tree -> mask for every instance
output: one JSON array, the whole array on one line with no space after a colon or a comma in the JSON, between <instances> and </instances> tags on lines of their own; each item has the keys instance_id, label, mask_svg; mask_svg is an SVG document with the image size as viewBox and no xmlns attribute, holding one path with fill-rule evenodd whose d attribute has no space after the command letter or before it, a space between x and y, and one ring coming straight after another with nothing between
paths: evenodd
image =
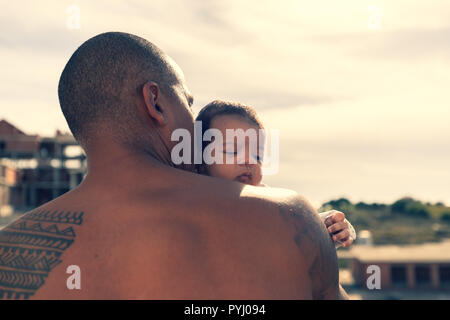
<instances>
[{"instance_id":1,"label":"tree","mask_svg":"<svg viewBox=\"0 0 450 320\"><path fill-rule=\"evenodd\" d=\"M348 199L344 198L339 198L341 199L333 200L332 200L324 204L325 205L329 205L335 209L338 210L340 210L349 206L351 206L351 202Z\"/></svg>"},{"instance_id":2,"label":"tree","mask_svg":"<svg viewBox=\"0 0 450 320\"><path fill-rule=\"evenodd\" d=\"M442 213L440 218L442 221L450 223L450 211L446 211Z\"/></svg>"},{"instance_id":3,"label":"tree","mask_svg":"<svg viewBox=\"0 0 450 320\"><path fill-rule=\"evenodd\" d=\"M401 214L406 215L411 217L424 218L430 218L430 212L428 208L422 203L409 197L407 197L396 201L391 207L392 213L397 214Z\"/></svg>"},{"instance_id":4,"label":"tree","mask_svg":"<svg viewBox=\"0 0 450 320\"><path fill-rule=\"evenodd\" d=\"M415 200L409 197L405 197L405 198L400 199L395 202L391 205L391 210L392 212L401 213L405 213L409 204L414 203Z\"/></svg>"}]
</instances>

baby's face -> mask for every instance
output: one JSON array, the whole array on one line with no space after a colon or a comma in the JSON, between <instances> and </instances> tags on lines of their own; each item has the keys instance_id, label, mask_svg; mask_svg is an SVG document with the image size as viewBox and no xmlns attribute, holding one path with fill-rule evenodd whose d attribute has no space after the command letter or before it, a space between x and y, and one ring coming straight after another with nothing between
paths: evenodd
<instances>
[{"instance_id":1,"label":"baby's face","mask_svg":"<svg viewBox=\"0 0 450 320\"><path fill-rule=\"evenodd\" d=\"M223 164L219 164L215 163L210 165L206 165L207 174L211 176L232 180L251 185L260 185L262 179L261 162L258 156L258 149L261 156L264 141L261 141L258 133L259 127L240 115L220 115L213 118L210 125L211 129L217 129L221 131L223 138ZM226 129L241 129L245 131L249 129L255 130L257 137L257 146L251 147L249 137L245 137L245 146L241 141L240 146L237 138L226 136ZM211 155L215 157L214 150Z\"/></svg>"}]
</instances>

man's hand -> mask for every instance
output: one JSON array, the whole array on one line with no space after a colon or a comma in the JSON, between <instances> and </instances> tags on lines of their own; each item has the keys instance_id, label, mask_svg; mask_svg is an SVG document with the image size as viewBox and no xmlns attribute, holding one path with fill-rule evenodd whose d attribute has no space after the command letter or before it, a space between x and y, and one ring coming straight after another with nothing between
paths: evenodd
<instances>
[{"instance_id":1,"label":"man's hand","mask_svg":"<svg viewBox=\"0 0 450 320\"><path fill-rule=\"evenodd\" d=\"M344 247L348 247L353 243L356 238L356 234L354 229L352 225L345 218L345 213L335 210L324 212L319 214L323 219L329 233L332 237L333 241L340 244Z\"/></svg>"}]
</instances>

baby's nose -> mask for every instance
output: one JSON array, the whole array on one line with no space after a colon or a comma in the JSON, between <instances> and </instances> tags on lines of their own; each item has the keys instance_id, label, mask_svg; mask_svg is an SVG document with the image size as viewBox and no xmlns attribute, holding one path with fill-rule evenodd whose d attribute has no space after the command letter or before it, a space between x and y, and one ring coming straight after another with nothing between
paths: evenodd
<instances>
[{"instance_id":1,"label":"baby's nose","mask_svg":"<svg viewBox=\"0 0 450 320\"><path fill-rule=\"evenodd\" d=\"M248 154L250 153L245 153L245 155L241 155L241 156L238 162L239 164L249 166L249 165L253 165L257 164L257 159L255 156Z\"/></svg>"}]
</instances>

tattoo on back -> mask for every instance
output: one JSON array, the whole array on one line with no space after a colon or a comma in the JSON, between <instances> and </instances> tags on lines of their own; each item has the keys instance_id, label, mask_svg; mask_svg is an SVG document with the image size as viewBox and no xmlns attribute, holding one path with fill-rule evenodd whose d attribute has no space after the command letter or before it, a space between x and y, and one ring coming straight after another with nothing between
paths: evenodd
<instances>
[{"instance_id":1,"label":"tattoo on back","mask_svg":"<svg viewBox=\"0 0 450 320\"><path fill-rule=\"evenodd\" d=\"M339 275L336 252L332 241L324 225L317 214L315 214L313 209L308 207L303 202L297 202L290 204L297 209L292 209L292 207L281 204L279 208L282 217L294 227L295 231L294 241L298 248L305 258L309 260L310 266L308 270L313 289L313 299L321 299L329 297L336 292L336 299L339 286Z\"/></svg>"},{"instance_id":2,"label":"tattoo on back","mask_svg":"<svg viewBox=\"0 0 450 320\"><path fill-rule=\"evenodd\" d=\"M63 253L75 240L75 232L74 227L82 224L84 212L48 211L37 211L26 214L0 232L0 299L28 299L41 287L52 269L62 262L60 258Z\"/></svg>"}]
</instances>

